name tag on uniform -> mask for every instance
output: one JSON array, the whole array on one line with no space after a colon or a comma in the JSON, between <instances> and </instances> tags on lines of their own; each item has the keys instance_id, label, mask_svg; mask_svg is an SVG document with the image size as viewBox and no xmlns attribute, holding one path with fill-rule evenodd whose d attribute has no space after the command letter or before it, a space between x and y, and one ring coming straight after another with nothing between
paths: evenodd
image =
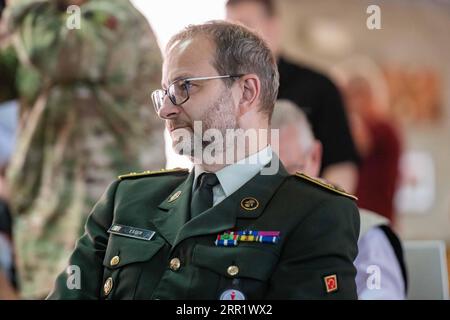
<instances>
[{"instance_id":1,"label":"name tag on uniform","mask_svg":"<svg viewBox=\"0 0 450 320\"><path fill-rule=\"evenodd\" d=\"M116 224L114 224L109 228L108 233L114 234L126 237L134 238L142 240L146 240L148 241L152 239L155 233L154 231L127 226Z\"/></svg>"}]
</instances>

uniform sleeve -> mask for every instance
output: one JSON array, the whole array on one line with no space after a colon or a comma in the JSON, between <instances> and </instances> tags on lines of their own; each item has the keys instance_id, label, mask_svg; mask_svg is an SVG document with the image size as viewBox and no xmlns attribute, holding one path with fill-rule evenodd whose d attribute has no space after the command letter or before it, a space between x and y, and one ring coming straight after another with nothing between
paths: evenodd
<instances>
[{"instance_id":1,"label":"uniform sleeve","mask_svg":"<svg viewBox=\"0 0 450 320\"><path fill-rule=\"evenodd\" d=\"M107 231L111 225L113 216L114 197L119 181L117 181L110 185L102 197L94 207L88 218L85 228L85 233L78 241L75 249L71 256L66 270L61 273L57 278L54 288L47 299L98 299L100 295L103 277L103 261L108 241L108 235Z\"/></svg>"},{"instance_id":2,"label":"uniform sleeve","mask_svg":"<svg viewBox=\"0 0 450 320\"><path fill-rule=\"evenodd\" d=\"M342 197L335 197L334 199L322 203L305 218L297 227L292 234L288 235L279 263L274 272L270 281L270 285L266 299L357 299L357 293L355 281L356 271L353 262L357 255L357 242L359 234L359 213L353 201ZM327 278L333 280L335 276L336 284L329 283L328 289L326 283Z\"/></svg>"}]
</instances>

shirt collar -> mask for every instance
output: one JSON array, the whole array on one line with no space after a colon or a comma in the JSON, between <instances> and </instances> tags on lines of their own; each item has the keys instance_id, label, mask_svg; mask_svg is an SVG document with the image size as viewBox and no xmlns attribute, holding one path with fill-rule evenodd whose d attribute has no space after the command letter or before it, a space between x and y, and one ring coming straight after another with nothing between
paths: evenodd
<instances>
[{"instance_id":1,"label":"shirt collar","mask_svg":"<svg viewBox=\"0 0 450 320\"><path fill-rule=\"evenodd\" d=\"M268 146L256 153L233 164L227 166L216 172L216 175L224 192L227 197L236 191L264 168L272 159L272 150L270 144ZM206 172L200 165L194 165L194 175L193 188L196 184L197 178L204 172Z\"/></svg>"}]
</instances>

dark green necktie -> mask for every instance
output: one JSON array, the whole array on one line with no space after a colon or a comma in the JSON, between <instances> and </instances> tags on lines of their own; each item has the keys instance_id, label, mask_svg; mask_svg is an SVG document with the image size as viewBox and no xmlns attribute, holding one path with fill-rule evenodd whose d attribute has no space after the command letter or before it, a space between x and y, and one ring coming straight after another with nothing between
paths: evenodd
<instances>
[{"instance_id":1,"label":"dark green necktie","mask_svg":"<svg viewBox=\"0 0 450 320\"><path fill-rule=\"evenodd\" d=\"M202 173L199 177L197 181L197 186L194 190L192 195L191 206L191 219L195 217L213 206L213 187L219 183L217 176L213 173Z\"/></svg>"}]
</instances>

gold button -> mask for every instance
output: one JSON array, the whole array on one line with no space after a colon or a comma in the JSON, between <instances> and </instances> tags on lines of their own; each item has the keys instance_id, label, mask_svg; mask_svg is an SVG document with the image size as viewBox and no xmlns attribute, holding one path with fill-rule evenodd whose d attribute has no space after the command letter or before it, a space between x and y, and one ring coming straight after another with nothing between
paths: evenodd
<instances>
[{"instance_id":1,"label":"gold button","mask_svg":"<svg viewBox=\"0 0 450 320\"><path fill-rule=\"evenodd\" d=\"M114 256L110 261L110 265L113 266L115 266L119 264L120 260L119 256Z\"/></svg>"},{"instance_id":2,"label":"gold button","mask_svg":"<svg viewBox=\"0 0 450 320\"><path fill-rule=\"evenodd\" d=\"M239 269L238 266L233 265L228 267L227 272L230 276L235 276L239 273Z\"/></svg>"},{"instance_id":3,"label":"gold button","mask_svg":"<svg viewBox=\"0 0 450 320\"><path fill-rule=\"evenodd\" d=\"M111 277L109 277L105 282L104 286L103 290L104 288L104 294L107 295L111 292L113 285L113 281Z\"/></svg>"},{"instance_id":4,"label":"gold button","mask_svg":"<svg viewBox=\"0 0 450 320\"><path fill-rule=\"evenodd\" d=\"M176 271L180 268L181 264L180 260L177 258L173 258L172 260L171 258L170 265L169 263L170 268L172 271Z\"/></svg>"}]
</instances>

